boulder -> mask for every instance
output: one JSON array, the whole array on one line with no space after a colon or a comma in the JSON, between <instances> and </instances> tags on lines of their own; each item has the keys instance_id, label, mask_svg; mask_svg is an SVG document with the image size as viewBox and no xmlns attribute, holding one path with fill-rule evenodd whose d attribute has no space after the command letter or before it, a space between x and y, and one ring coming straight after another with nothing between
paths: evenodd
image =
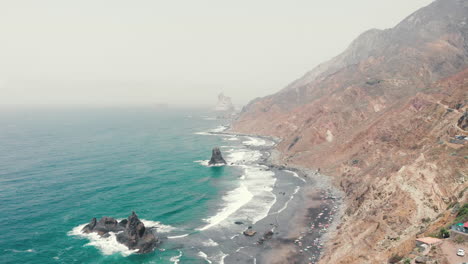
<instances>
[{"instance_id":1,"label":"boulder","mask_svg":"<svg viewBox=\"0 0 468 264\"><path fill-rule=\"evenodd\" d=\"M222 156L220 149L218 147L214 147L212 151L212 156L208 164L210 165L223 164L227 164L223 157Z\"/></svg>"},{"instance_id":2,"label":"boulder","mask_svg":"<svg viewBox=\"0 0 468 264\"><path fill-rule=\"evenodd\" d=\"M250 237L255 235L256 233L256 231L252 230L254 229L249 228L248 229L243 232L243 233L245 236L249 236Z\"/></svg>"}]
</instances>

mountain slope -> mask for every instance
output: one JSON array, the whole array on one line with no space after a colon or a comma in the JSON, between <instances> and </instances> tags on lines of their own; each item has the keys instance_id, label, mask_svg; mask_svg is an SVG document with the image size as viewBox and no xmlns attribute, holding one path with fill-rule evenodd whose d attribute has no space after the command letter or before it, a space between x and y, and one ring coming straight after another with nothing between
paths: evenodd
<instances>
[{"instance_id":1,"label":"mountain slope","mask_svg":"<svg viewBox=\"0 0 468 264\"><path fill-rule=\"evenodd\" d=\"M426 219L442 219L447 207L454 202L464 200L467 176L466 156L468 156L467 144L451 144L455 135L468 135L458 124L467 109L468 99L468 1L454 0L439 0L414 13L392 29L368 31L356 39L345 52L318 67L276 94L255 100L245 107L233 125L233 130L246 133L275 136L283 139L278 147L283 153L283 163L320 168L333 177L334 181L346 194L346 212L341 220L343 224L334 233L322 263L383 263L391 254L398 253L413 243L414 237L429 228Z\"/></svg>"}]
</instances>

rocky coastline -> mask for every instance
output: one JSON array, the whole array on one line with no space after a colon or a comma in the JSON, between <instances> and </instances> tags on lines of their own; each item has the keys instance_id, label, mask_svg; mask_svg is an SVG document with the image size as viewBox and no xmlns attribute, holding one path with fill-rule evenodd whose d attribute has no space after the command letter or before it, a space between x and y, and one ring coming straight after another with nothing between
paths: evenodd
<instances>
[{"instance_id":1,"label":"rocky coastline","mask_svg":"<svg viewBox=\"0 0 468 264\"><path fill-rule=\"evenodd\" d=\"M282 139L272 137L237 133L231 129L219 134L254 137L274 142L273 146L262 146L252 147L261 151L263 155L259 162L275 173L276 177L286 179L292 174L301 179L297 194L293 195L284 191L283 187L275 185L274 192L279 200L290 195L290 199L282 209L286 210L281 213L272 209L267 217L260 223L247 227L243 233L245 238L254 242L259 251L255 255L256 263L317 263L326 248L324 247L331 231L336 230L339 225L339 219L342 212L342 200L343 195L340 190L334 187L328 177L319 173L319 169L304 168L281 163L279 158L281 154L275 147ZM235 256L226 260L230 263L242 263L242 261L232 261Z\"/></svg>"}]
</instances>

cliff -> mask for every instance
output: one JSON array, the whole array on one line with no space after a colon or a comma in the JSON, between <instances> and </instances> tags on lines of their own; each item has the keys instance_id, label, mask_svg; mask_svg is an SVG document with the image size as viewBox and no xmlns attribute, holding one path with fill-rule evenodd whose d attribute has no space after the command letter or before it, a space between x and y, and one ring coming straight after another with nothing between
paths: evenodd
<instances>
[{"instance_id":1,"label":"cliff","mask_svg":"<svg viewBox=\"0 0 468 264\"><path fill-rule=\"evenodd\" d=\"M392 29L367 31L356 39L342 54L319 66L277 93L251 102L242 111L231 128L238 132L274 136L283 139L278 146L284 163L319 168L333 178L334 183L346 193L345 202L346 209L338 229L334 230L321 263L385 263L392 254L402 254L412 246L415 237L430 229L430 223L445 218L449 205L466 200L468 150L466 141L454 141L456 135L468 135L465 124L468 99L468 2L461 0L438 0L412 14Z\"/></svg>"}]
</instances>

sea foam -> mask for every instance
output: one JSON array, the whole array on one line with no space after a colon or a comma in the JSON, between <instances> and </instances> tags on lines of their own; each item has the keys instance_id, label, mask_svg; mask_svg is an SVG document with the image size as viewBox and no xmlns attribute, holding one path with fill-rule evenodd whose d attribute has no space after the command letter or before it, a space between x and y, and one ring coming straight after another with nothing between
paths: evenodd
<instances>
[{"instance_id":1,"label":"sea foam","mask_svg":"<svg viewBox=\"0 0 468 264\"><path fill-rule=\"evenodd\" d=\"M228 155L225 157L227 162L243 169L242 177L241 175L239 186L235 189L226 193L222 198L224 207L213 216L204 220L209 223L198 230L205 230L220 225L224 226L232 224L232 221L227 221L227 219L235 218L236 219L244 219L255 223L267 216L270 209L276 201L276 197L272 192L276 179L273 172L268 170L268 167L255 163L260 159L262 155L260 151L243 148L239 149L230 149L225 151ZM254 143L258 145L269 143L264 140ZM249 136L249 138L252 142L255 139Z\"/></svg>"}]
</instances>

